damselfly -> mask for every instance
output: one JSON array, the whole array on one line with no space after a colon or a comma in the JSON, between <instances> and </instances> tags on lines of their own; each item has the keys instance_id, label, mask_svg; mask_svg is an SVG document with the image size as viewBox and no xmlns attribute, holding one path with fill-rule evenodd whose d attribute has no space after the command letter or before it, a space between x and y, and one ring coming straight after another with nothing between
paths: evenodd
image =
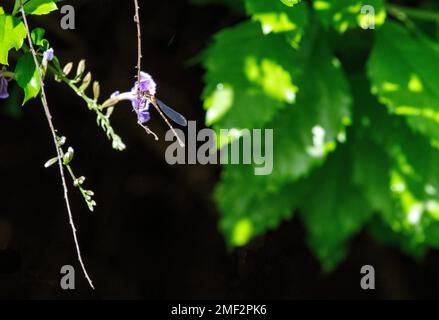
<instances>
[{"instance_id":1,"label":"damselfly","mask_svg":"<svg viewBox=\"0 0 439 320\"><path fill-rule=\"evenodd\" d=\"M183 126L187 126L187 121L184 116L177 112L160 100L153 95L146 92L140 92L140 94L144 96L148 101L146 101L143 103L151 102L160 115L164 120L168 126L172 131L176 137L180 145L183 147L185 146L184 142L182 141L169 121L168 118L178 125Z\"/></svg>"}]
</instances>

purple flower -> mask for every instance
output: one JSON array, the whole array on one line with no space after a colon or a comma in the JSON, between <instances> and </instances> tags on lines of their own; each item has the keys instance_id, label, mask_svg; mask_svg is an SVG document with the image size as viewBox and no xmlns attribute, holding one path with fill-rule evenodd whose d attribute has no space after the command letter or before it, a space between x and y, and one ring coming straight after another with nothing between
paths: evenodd
<instances>
[{"instance_id":1,"label":"purple flower","mask_svg":"<svg viewBox=\"0 0 439 320\"><path fill-rule=\"evenodd\" d=\"M0 72L0 99L5 99L9 97L8 90L7 92L8 86L9 79L8 81L3 75L1 70Z\"/></svg>"},{"instance_id":2,"label":"purple flower","mask_svg":"<svg viewBox=\"0 0 439 320\"><path fill-rule=\"evenodd\" d=\"M140 74L140 91L143 92L150 93L148 94L155 95L156 93L156 83L148 73L141 71ZM137 81L131 91L135 91L137 93L138 82Z\"/></svg>"},{"instance_id":3,"label":"purple flower","mask_svg":"<svg viewBox=\"0 0 439 320\"><path fill-rule=\"evenodd\" d=\"M140 74L140 86L137 80L130 92L119 93L119 91L114 92L111 96L111 98L117 98L119 101L124 100L130 100L134 111L136 112L139 124L144 124L150 120L149 107L151 103L149 99L142 95L139 96L138 91L141 93L147 93L151 95L155 95L156 91L156 84L152 77L148 73L142 72Z\"/></svg>"},{"instance_id":4,"label":"purple flower","mask_svg":"<svg viewBox=\"0 0 439 320\"><path fill-rule=\"evenodd\" d=\"M44 52L43 55L43 60L47 61L51 61L52 60L54 56L54 52L53 48L50 48Z\"/></svg>"},{"instance_id":5,"label":"purple flower","mask_svg":"<svg viewBox=\"0 0 439 320\"><path fill-rule=\"evenodd\" d=\"M149 109L142 109L137 112L138 120L139 123L142 124L143 124L149 121L150 119L150 114L148 110Z\"/></svg>"}]
</instances>

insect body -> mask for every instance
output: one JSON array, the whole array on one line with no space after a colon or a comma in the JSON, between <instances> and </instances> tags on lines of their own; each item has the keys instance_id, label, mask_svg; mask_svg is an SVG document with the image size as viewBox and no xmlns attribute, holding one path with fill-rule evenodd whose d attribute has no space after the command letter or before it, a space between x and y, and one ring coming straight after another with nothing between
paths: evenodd
<instances>
[{"instance_id":1,"label":"insect body","mask_svg":"<svg viewBox=\"0 0 439 320\"><path fill-rule=\"evenodd\" d=\"M176 132L172 125L169 121L168 118L178 125L183 126L187 126L187 121L184 116L177 112L160 100L155 97L155 96L150 94L146 92L140 92L140 94L146 98L144 102L145 107L149 100L169 127L172 131L176 137L180 145L183 147L185 146L183 142Z\"/></svg>"}]
</instances>

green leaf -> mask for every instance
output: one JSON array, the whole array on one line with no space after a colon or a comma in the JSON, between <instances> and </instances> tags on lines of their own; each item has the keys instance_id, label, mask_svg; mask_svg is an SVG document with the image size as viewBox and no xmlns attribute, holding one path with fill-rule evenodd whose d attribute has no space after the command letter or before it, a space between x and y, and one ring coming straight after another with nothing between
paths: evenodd
<instances>
[{"instance_id":1,"label":"green leaf","mask_svg":"<svg viewBox=\"0 0 439 320\"><path fill-rule=\"evenodd\" d=\"M311 185L309 193L301 199L300 212L308 233L308 241L312 249L321 262L323 267L326 272L332 271L345 256L347 249L347 241L360 231L371 216L372 211L368 203L362 194L360 189L352 184L351 162L348 147L341 147L334 154L330 156L327 163L316 172L308 181Z\"/></svg>"},{"instance_id":2,"label":"green leaf","mask_svg":"<svg viewBox=\"0 0 439 320\"><path fill-rule=\"evenodd\" d=\"M225 235L228 243L232 245L243 245L253 237L275 227L283 220L291 217L303 189L297 181L305 176L314 168L323 163L328 153L334 150L338 139L344 141L345 126L349 123L351 102L348 85L340 65L329 49L324 32L321 36L311 35L303 40L303 47L298 53L298 61L303 68L303 73L298 78L299 91L296 104L285 108L274 116L273 120L263 127L274 129L273 154L272 173L265 176L256 176L254 172L255 166L247 165L231 165L225 166L222 180L216 192L216 197L222 215L221 228ZM241 137L236 143L246 139ZM278 41L286 41L280 37ZM232 108L229 112L235 112Z\"/></svg>"},{"instance_id":3,"label":"green leaf","mask_svg":"<svg viewBox=\"0 0 439 320\"><path fill-rule=\"evenodd\" d=\"M206 87L204 93L205 101L204 105L207 110L207 123L223 128L260 128L270 121L278 111L294 103L297 90L295 79L300 71L295 62L296 53L288 44L283 36L275 34L263 35L259 23L244 23L233 28L227 29L216 35L214 44L208 49L204 63L207 72L205 77Z\"/></svg>"},{"instance_id":4,"label":"green leaf","mask_svg":"<svg viewBox=\"0 0 439 320\"><path fill-rule=\"evenodd\" d=\"M385 21L386 17L386 11L383 0L313 0L313 6L317 16L324 26L333 26L338 32L343 33L349 28L362 26L366 28L373 26L369 25L372 23L376 26L382 25ZM372 8L374 12L369 12Z\"/></svg>"},{"instance_id":5,"label":"green leaf","mask_svg":"<svg viewBox=\"0 0 439 320\"><path fill-rule=\"evenodd\" d=\"M58 9L58 8L54 0L30 0L24 5L24 9L27 14L40 15L44 15L49 13Z\"/></svg>"},{"instance_id":6,"label":"green leaf","mask_svg":"<svg viewBox=\"0 0 439 320\"><path fill-rule=\"evenodd\" d=\"M324 32L313 35L311 31L304 40L300 52L300 61L303 71L297 82L299 90L297 98L296 105L278 114L273 122L268 127L274 128L274 156L273 173L266 178L272 183L281 183L293 181L309 173L310 170L324 161L327 154L334 150L338 141L345 142L345 127L351 123L351 99L349 87L340 63L330 50Z\"/></svg>"},{"instance_id":7,"label":"green leaf","mask_svg":"<svg viewBox=\"0 0 439 320\"><path fill-rule=\"evenodd\" d=\"M297 204L299 196L302 191L297 185L287 185L276 191L270 191L266 189L264 178L260 176L255 176L253 170L249 167L238 165L225 166L222 175L222 180L217 186L215 192L215 198L222 215L220 223L220 228L225 236L226 241L229 246L241 246L247 244L252 238L278 226L283 220L290 219L293 215L293 209Z\"/></svg>"},{"instance_id":8,"label":"green leaf","mask_svg":"<svg viewBox=\"0 0 439 320\"><path fill-rule=\"evenodd\" d=\"M45 31L43 28L35 28L31 33L31 37L33 44L38 46L42 45L44 39Z\"/></svg>"},{"instance_id":9,"label":"green leaf","mask_svg":"<svg viewBox=\"0 0 439 320\"><path fill-rule=\"evenodd\" d=\"M300 0L280 0L282 3L290 7L292 7L296 4L300 3L302 1Z\"/></svg>"},{"instance_id":10,"label":"green leaf","mask_svg":"<svg viewBox=\"0 0 439 320\"><path fill-rule=\"evenodd\" d=\"M30 99L36 97L40 90L39 75L33 59L32 54L28 52L20 58L17 64L15 71L15 78L20 87L24 90L25 97L24 98L23 105Z\"/></svg>"},{"instance_id":11,"label":"green leaf","mask_svg":"<svg viewBox=\"0 0 439 320\"><path fill-rule=\"evenodd\" d=\"M361 82L356 81L354 88L355 104L357 112L355 124L357 138L367 143L356 142L355 154L353 152L355 171L355 183L362 188L373 209L379 212L382 221L373 226L373 234L382 241L387 237L390 244L398 244L406 251L418 258L429 245L438 246L438 238L433 230L437 230L439 223L439 175L439 150L432 147L426 138L412 131L404 120L397 116L387 114L386 111L370 93L368 89L369 85L367 81ZM389 237L389 232L393 232L394 236Z\"/></svg>"},{"instance_id":12,"label":"green leaf","mask_svg":"<svg viewBox=\"0 0 439 320\"><path fill-rule=\"evenodd\" d=\"M420 35L416 36L411 34L404 28L396 24L389 22L378 31L376 43L368 63L368 73L372 83L372 89L382 103L388 107L390 112L406 117L411 127L430 138L435 143L439 143L439 74L434 66L439 65L439 53L432 42Z\"/></svg>"},{"instance_id":13,"label":"green leaf","mask_svg":"<svg viewBox=\"0 0 439 320\"><path fill-rule=\"evenodd\" d=\"M253 20L260 21L263 33L267 34L272 32L276 33L281 32L287 32L288 38L291 39L291 43L297 47L308 24L308 8L306 3L301 3L293 8L289 8L277 1L255 0L246 0L246 5L247 13L252 16Z\"/></svg>"},{"instance_id":14,"label":"green leaf","mask_svg":"<svg viewBox=\"0 0 439 320\"><path fill-rule=\"evenodd\" d=\"M9 15L2 14L0 17L0 64L8 65L8 53L13 47L17 50L21 48L23 41L26 36L26 31L24 26L22 22L18 19Z\"/></svg>"}]
</instances>

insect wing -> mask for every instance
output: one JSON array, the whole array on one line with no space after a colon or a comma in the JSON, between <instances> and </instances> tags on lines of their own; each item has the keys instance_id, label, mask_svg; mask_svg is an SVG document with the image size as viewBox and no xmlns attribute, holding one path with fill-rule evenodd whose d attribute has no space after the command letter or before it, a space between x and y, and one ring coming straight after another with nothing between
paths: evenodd
<instances>
[{"instance_id":1,"label":"insect wing","mask_svg":"<svg viewBox=\"0 0 439 320\"><path fill-rule=\"evenodd\" d=\"M174 110L158 99L156 99L158 105L162 112L174 122L180 125L181 126L187 126L187 121L184 116L183 116Z\"/></svg>"}]
</instances>

